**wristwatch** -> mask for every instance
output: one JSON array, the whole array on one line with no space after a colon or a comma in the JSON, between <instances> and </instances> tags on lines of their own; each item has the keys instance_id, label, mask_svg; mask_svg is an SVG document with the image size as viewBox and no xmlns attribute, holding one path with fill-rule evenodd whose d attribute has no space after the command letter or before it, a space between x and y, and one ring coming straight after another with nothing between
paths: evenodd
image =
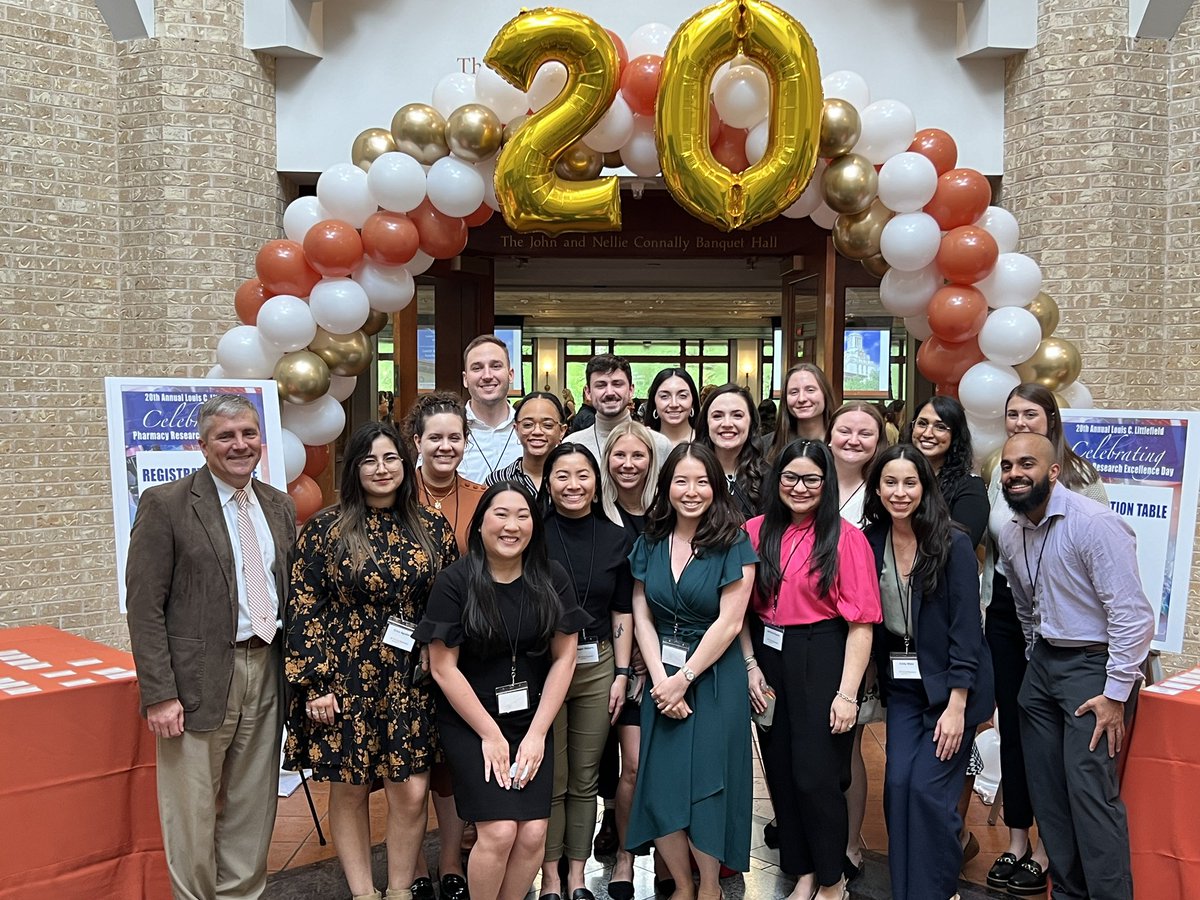
<instances>
[{"instance_id":1,"label":"wristwatch","mask_svg":"<svg viewBox=\"0 0 1200 900\"><path fill-rule=\"evenodd\" d=\"M696 678L696 673L687 666L685 666L680 670L684 676L686 681L690 683Z\"/></svg>"},{"instance_id":2,"label":"wristwatch","mask_svg":"<svg viewBox=\"0 0 1200 900\"><path fill-rule=\"evenodd\" d=\"M623 667L617 666L619 667L615 667L615 675L623 675L630 679L634 678L634 672L633 668L629 666Z\"/></svg>"}]
</instances>

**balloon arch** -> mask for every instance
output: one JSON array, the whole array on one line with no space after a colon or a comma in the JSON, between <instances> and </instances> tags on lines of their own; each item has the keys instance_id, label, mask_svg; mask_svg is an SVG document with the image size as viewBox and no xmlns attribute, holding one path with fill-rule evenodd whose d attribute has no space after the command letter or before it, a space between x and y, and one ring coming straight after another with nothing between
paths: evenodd
<instances>
[{"instance_id":1,"label":"balloon arch","mask_svg":"<svg viewBox=\"0 0 1200 900\"><path fill-rule=\"evenodd\" d=\"M1080 381L1080 353L1070 342L1053 336L1060 310L1042 290L1040 266L1018 250L1019 227L1011 213L991 203L991 187L982 173L958 166L953 136L936 128L917 129L913 112L898 99L873 100L865 79L846 69L820 77L815 48L801 24L762 0L722 0L673 30L657 22L640 26L625 40L579 13L551 8L522 12L500 29L477 75L449 73L434 88L431 104L411 103L397 110L389 128L368 128L352 141L351 162L334 165L319 176L315 195L292 201L282 217L286 239L267 242L256 255L255 272L235 293L238 324L221 337L211 377L274 378L280 391L287 481L302 520L322 504L314 478L329 462L325 448L346 426L342 405L373 358L370 337L414 299L414 277L466 248L469 230L500 211L514 231L598 231L620 229L619 179L601 171L622 166L641 177L661 176L680 206L720 229L748 228L777 216L809 219L831 231L835 249L881 278L880 301L921 343L915 364L938 391L961 399L981 459L1001 446L1005 397L1020 381L1036 381L1057 392L1061 407L1090 407L1093 399Z\"/></svg>"}]
</instances>

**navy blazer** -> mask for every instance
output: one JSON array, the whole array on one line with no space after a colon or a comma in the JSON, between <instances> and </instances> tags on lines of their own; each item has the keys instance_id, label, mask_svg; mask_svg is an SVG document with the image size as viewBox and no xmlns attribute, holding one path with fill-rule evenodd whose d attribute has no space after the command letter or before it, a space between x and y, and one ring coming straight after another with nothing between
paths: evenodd
<instances>
[{"instance_id":1,"label":"navy blazer","mask_svg":"<svg viewBox=\"0 0 1200 900\"><path fill-rule=\"evenodd\" d=\"M946 564L933 594L927 597L920 583L914 581L912 592L913 637L928 705L924 717L926 726L932 728L948 703L952 688L966 688L968 692L964 723L969 729L987 720L994 710L994 684L990 653L984 637L979 599L979 580L976 556L967 533L955 528ZM874 645L882 693L885 700L891 672L885 626L879 623ZM875 555L878 576L882 574L889 526L877 522L864 530Z\"/></svg>"}]
</instances>

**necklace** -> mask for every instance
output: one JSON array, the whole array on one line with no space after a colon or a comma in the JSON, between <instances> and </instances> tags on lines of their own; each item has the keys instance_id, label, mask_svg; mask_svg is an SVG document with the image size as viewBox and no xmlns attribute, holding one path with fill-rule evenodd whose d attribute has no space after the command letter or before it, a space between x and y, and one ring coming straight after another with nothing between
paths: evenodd
<instances>
[{"instance_id":1,"label":"necklace","mask_svg":"<svg viewBox=\"0 0 1200 900\"><path fill-rule=\"evenodd\" d=\"M442 502L446 500L452 495L456 495L458 488L458 476L455 472L452 483L446 493L440 496L433 494L427 481L423 479L423 484L427 498L436 510L442 511Z\"/></svg>"}]
</instances>

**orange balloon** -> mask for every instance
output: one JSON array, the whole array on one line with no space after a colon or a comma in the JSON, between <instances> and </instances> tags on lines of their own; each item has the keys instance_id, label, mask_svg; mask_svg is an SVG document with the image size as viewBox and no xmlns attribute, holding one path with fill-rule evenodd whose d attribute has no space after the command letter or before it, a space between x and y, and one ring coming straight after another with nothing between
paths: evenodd
<instances>
[{"instance_id":1,"label":"orange balloon","mask_svg":"<svg viewBox=\"0 0 1200 900\"><path fill-rule=\"evenodd\" d=\"M255 325L258 313L262 306L270 296L265 289L259 278L252 278L242 283L236 291L234 303L238 319L245 325Z\"/></svg>"},{"instance_id":2,"label":"orange balloon","mask_svg":"<svg viewBox=\"0 0 1200 900\"><path fill-rule=\"evenodd\" d=\"M276 240L266 243L258 252L255 262L256 272L268 295L288 294L303 298L308 296L314 286L320 281L322 276L310 266L299 243L288 240Z\"/></svg>"},{"instance_id":3,"label":"orange balloon","mask_svg":"<svg viewBox=\"0 0 1200 900\"><path fill-rule=\"evenodd\" d=\"M946 132L940 129L928 128L917 132L912 143L909 148L909 152L915 152L925 156L933 163L936 171L939 176L954 168L957 162L957 147L953 138Z\"/></svg>"},{"instance_id":4,"label":"orange balloon","mask_svg":"<svg viewBox=\"0 0 1200 900\"><path fill-rule=\"evenodd\" d=\"M927 310L927 316L930 328L937 337L946 342L961 342L977 336L985 323L988 313L988 307L984 295L977 289L961 284L951 284L938 289L930 300Z\"/></svg>"},{"instance_id":5,"label":"orange balloon","mask_svg":"<svg viewBox=\"0 0 1200 900\"><path fill-rule=\"evenodd\" d=\"M409 217L416 226L420 240L420 249L428 255L437 259L451 258L459 254L466 246L468 238L468 229L463 219L447 216L439 211L426 199L415 209L409 213Z\"/></svg>"},{"instance_id":6,"label":"orange balloon","mask_svg":"<svg viewBox=\"0 0 1200 900\"><path fill-rule=\"evenodd\" d=\"M615 32L610 29L605 29L615 46L617 53L619 66L618 73L622 72L628 63L628 54L627 49L622 40Z\"/></svg>"},{"instance_id":7,"label":"orange balloon","mask_svg":"<svg viewBox=\"0 0 1200 900\"><path fill-rule=\"evenodd\" d=\"M323 502L322 492L319 486L312 478L302 473L299 477L288 485L288 492L295 504L297 524L301 524L322 508Z\"/></svg>"},{"instance_id":8,"label":"orange balloon","mask_svg":"<svg viewBox=\"0 0 1200 900\"><path fill-rule=\"evenodd\" d=\"M647 54L629 61L623 70L620 80L620 90L623 97L633 112L639 115L650 116L654 114L661 73L662 56Z\"/></svg>"},{"instance_id":9,"label":"orange balloon","mask_svg":"<svg viewBox=\"0 0 1200 900\"><path fill-rule=\"evenodd\" d=\"M940 228L945 231L974 223L986 210L991 203L992 195L991 187L985 176L973 169L953 169L939 176L935 194L923 210L936 220Z\"/></svg>"},{"instance_id":10,"label":"orange balloon","mask_svg":"<svg viewBox=\"0 0 1200 900\"><path fill-rule=\"evenodd\" d=\"M373 214L367 219L362 228L362 244L366 255L373 261L382 265L402 265L412 260L419 247L420 239L416 225L405 215L384 210Z\"/></svg>"},{"instance_id":11,"label":"orange balloon","mask_svg":"<svg viewBox=\"0 0 1200 900\"><path fill-rule=\"evenodd\" d=\"M710 149L715 147L720 137L721 126L722 124L714 101L710 100L709 109L709 141Z\"/></svg>"},{"instance_id":12,"label":"orange balloon","mask_svg":"<svg viewBox=\"0 0 1200 900\"><path fill-rule=\"evenodd\" d=\"M319 222L310 228L303 241L304 254L312 268L325 277L347 277L361 261L363 253L363 244L358 232L353 226L341 220L332 219Z\"/></svg>"},{"instance_id":13,"label":"orange balloon","mask_svg":"<svg viewBox=\"0 0 1200 900\"><path fill-rule=\"evenodd\" d=\"M712 147L713 156L716 160L735 174L740 173L749 167L749 163L746 153L746 141L749 130L734 128L722 122L717 140Z\"/></svg>"},{"instance_id":14,"label":"orange balloon","mask_svg":"<svg viewBox=\"0 0 1200 900\"><path fill-rule=\"evenodd\" d=\"M987 276L995 266L999 253L998 246L993 236L983 228L971 225L955 228L943 236L936 259L939 268L946 279L952 283L973 284Z\"/></svg>"},{"instance_id":15,"label":"orange balloon","mask_svg":"<svg viewBox=\"0 0 1200 900\"><path fill-rule=\"evenodd\" d=\"M959 397L957 383L947 383L945 384L937 384L935 387L935 394L942 396L947 396L958 401Z\"/></svg>"},{"instance_id":16,"label":"orange balloon","mask_svg":"<svg viewBox=\"0 0 1200 900\"><path fill-rule=\"evenodd\" d=\"M326 468L329 463L329 450L327 445L305 445L306 461L303 470L303 474L313 479L317 478Z\"/></svg>"},{"instance_id":17,"label":"orange balloon","mask_svg":"<svg viewBox=\"0 0 1200 900\"><path fill-rule=\"evenodd\" d=\"M985 359L975 338L960 342L946 342L935 335L923 342L918 350L916 361L919 370L924 377L935 384L957 384L969 368Z\"/></svg>"},{"instance_id":18,"label":"orange balloon","mask_svg":"<svg viewBox=\"0 0 1200 900\"><path fill-rule=\"evenodd\" d=\"M476 227L484 224L492 217L494 210L485 203L482 203L477 210L464 218L465 224L469 227Z\"/></svg>"}]
</instances>

